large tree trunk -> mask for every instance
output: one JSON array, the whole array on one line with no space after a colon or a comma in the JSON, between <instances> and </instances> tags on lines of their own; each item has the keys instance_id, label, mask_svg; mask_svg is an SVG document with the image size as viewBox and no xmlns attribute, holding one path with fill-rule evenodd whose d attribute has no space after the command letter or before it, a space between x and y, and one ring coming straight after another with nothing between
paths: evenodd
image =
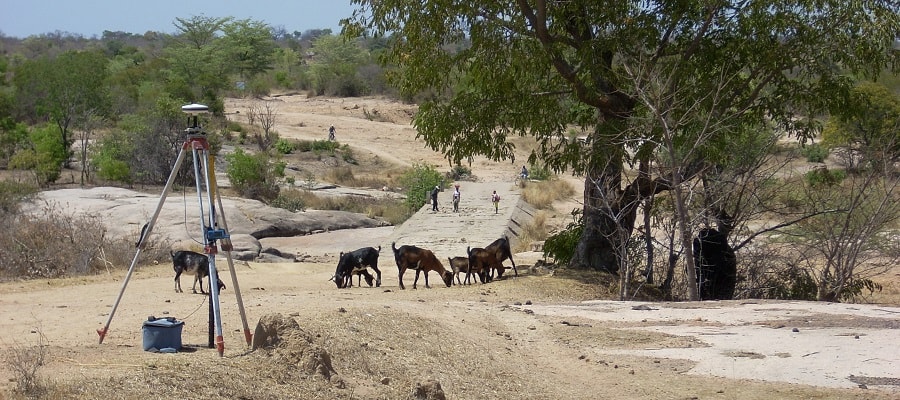
<instances>
[{"instance_id":1,"label":"large tree trunk","mask_svg":"<svg viewBox=\"0 0 900 400\"><path fill-rule=\"evenodd\" d=\"M587 164L584 186L583 231L571 263L571 267L606 271L613 274L618 274L624 244L630 236L634 226L636 207L625 200L626 192L622 187L622 178L624 170L624 149L622 144L612 141L623 128L623 120L608 120L600 124L591 141L590 159Z\"/></svg>"}]
</instances>

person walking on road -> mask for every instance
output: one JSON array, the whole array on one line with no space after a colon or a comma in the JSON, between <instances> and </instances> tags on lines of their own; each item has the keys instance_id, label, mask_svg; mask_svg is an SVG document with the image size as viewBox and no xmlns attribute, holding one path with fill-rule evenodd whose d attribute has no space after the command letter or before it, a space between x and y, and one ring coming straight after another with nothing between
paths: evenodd
<instances>
[{"instance_id":1,"label":"person walking on road","mask_svg":"<svg viewBox=\"0 0 900 400\"><path fill-rule=\"evenodd\" d=\"M438 200L439 186L435 186L431 193L431 195L432 211L438 212Z\"/></svg>"},{"instance_id":2,"label":"person walking on road","mask_svg":"<svg viewBox=\"0 0 900 400\"><path fill-rule=\"evenodd\" d=\"M494 190L491 197L491 200L494 206L495 210L495 214L497 214L498 213L500 197L499 194L497 194L496 190Z\"/></svg>"},{"instance_id":3,"label":"person walking on road","mask_svg":"<svg viewBox=\"0 0 900 400\"><path fill-rule=\"evenodd\" d=\"M459 184L455 184L455 189L453 193L453 199L452 197L453 207L453 211L455 212L459 212L460 193L460 186Z\"/></svg>"},{"instance_id":4,"label":"person walking on road","mask_svg":"<svg viewBox=\"0 0 900 400\"><path fill-rule=\"evenodd\" d=\"M335 139L335 129L334 125L331 125L328 132L328 137L329 141L334 141Z\"/></svg>"}]
</instances>

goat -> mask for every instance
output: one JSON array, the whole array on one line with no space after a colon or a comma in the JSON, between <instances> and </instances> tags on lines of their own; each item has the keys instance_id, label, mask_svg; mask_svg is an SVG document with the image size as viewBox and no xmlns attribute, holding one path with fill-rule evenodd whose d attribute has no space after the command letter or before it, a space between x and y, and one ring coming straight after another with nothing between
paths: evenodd
<instances>
[{"instance_id":1,"label":"goat","mask_svg":"<svg viewBox=\"0 0 900 400\"><path fill-rule=\"evenodd\" d=\"M447 287L451 286L453 282L453 273L446 270L439 260L435 256L432 251L414 246L410 245L404 245L399 248L395 247L395 242L392 242L392 247L399 272L399 284L401 289L405 289L403 282L403 275L407 269L412 269L416 270L416 275L413 286L416 290L420 272L425 271L425 284L426 288L431 288L428 279L428 273L435 270L441 277Z\"/></svg>"},{"instance_id":2,"label":"goat","mask_svg":"<svg viewBox=\"0 0 900 400\"><path fill-rule=\"evenodd\" d=\"M501 278L506 268L502 266L502 262L509 258L517 278L518 274L517 269L513 259L509 242L508 237L504 236L496 240L483 249L491 254L492 252L495 261L492 265L492 268L497 271L497 279ZM491 272L491 279L493 279L493 269Z\"/></svg>"},{"instance_id":3,"label":"goat","mask_svg":"<svg viewBox=\"0 0 900 400\"><path fill-rule=\"evenodd\" d=\"M448 257L449 264L452 270L453 275L456 276L457 283L461 285L464 283L469 285L469 273L470 265L468 257L454 257L452 258ZM461 282L459 275L461 273L466 273L466 280ZM482 280L484 279L483 275L479 274Z\"/></svg>"},{"instance_id":4,"label":"goat","mask_svg":"<svg viewBox=\"0 0 900 400\"><path fill-rule=\"evenodd\" d=\"M377 274L376 286L380 288L381 282L381 273L377 266L381 245L377 249L370 247L361 248L347 253L341 252L340 258L334 276L332 277L338 288L348 287L352 287L352 274L364 276L368 285L372 286L373 276L366 270L370 266ZM362 278L360 276L360 287Z\"/></svg>"},{"instance_id":5,"label":"goat","mask_svg":"<svg viewBox=\"0 0 900 400\"><path fill-rule=\"evenodd\" d=\"M200 285L200 293L207 294L203 290L203 284L202 279L209 275L209 260L207 255L190 251L169 251L173 261L173 266L175 273L175 289L176 293L183 293L180 282L180 277L182 273L190 275L194 275L194 283L191 291L196 294L196 286L199 281ZM226 288L223 282L217 278L217 285L220 291Z\"/></svg>"},{"instance_id":6,"label":"goat","mask_svg":"<svg viewBox=\"0 0 900 400\"><path fill-rule=\"evenodd\" d=\"M467 250L469 269L466 275L465 281L468 283L472 274L478 274L481 283L486 283L492 280L493 276L487 272L495 267L496 261L494 255L482 248L473 248L467 247Z\"/></svg>"}]
</instances>

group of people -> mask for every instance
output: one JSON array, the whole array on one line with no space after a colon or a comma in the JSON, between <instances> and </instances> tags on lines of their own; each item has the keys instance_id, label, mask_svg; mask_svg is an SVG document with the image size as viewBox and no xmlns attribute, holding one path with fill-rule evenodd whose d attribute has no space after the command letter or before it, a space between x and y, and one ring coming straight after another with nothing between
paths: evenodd
<instances>
[{"instance_id":1,"label":"group of people","mask_svg":"<svg viewBox=\"0 0 900 400\"><path fill-rule=\"evenodd\" d=\"M460 188L460 184L455 184L452 196L453 212L459 212L459 205L461 197ZM430 195L432 207L432 211L437 212L438 211L438 195L440 191L440 186L435 186ZM494 190L491 196L491 202L493 203L495 210L495 214L499 212L499 207L500 195Z\"/></svg>"}]
</instances>

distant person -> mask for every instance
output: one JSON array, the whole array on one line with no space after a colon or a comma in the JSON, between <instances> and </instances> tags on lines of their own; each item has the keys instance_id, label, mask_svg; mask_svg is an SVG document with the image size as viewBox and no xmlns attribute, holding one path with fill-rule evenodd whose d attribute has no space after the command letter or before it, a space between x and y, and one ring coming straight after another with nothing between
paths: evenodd
<instances>
[{"instance_id":1,"label":"distant person","mask_svg":"<svg viewBox=\"0 0 900 400\"><path fill-rule=\"evenodd\" d=\"M452 200L453 204L453 211L455 212L459 212L459 204L461 195L460 192L460 186L459 184L455 184L455 188L453 194Z\"/></svg>"},{"instance_id":2,"label":"distant person","mask_svg":"<svg viewBox=\"0 0 900 400\"><path fill-rule=\"evenodd\" d=\"M526 167L526 166L523 165L521 171L521 177L523 180L527 180L528 178L528 171Z\"/></svg>"},{"instance_id":3,"label":"distant person","mask_svg":"<svg viewBox=\"0 0 900 400\"><path fill-rule=\"evenodd\" d=\"M495 214L497 214L498 213L500 197L499 194L497 194L496 190L494 190L491 197L491 200L495 208Z\"/></svg>"},{"instance_id":4,"label":"distant person","mask_svg":"<svg viewBox=\"0 0 900 400\"><path fill-rule=\"evenodd\" d=\"M329 141L334 141L335 139L335 129L334 125L331 125L328 132L328 137Z\"/></svg>"},{"instance_id":5,"label":"distant person","mask_svg":"<svg viewBox=\"0 0 900 400\"><path fill-rule=\"evenodd\" d=\"M432 211L438 212L438 196L439 190L440 192L439 186L435 186L431 193L431 195Z\"/></svg>"}]
</instances>

